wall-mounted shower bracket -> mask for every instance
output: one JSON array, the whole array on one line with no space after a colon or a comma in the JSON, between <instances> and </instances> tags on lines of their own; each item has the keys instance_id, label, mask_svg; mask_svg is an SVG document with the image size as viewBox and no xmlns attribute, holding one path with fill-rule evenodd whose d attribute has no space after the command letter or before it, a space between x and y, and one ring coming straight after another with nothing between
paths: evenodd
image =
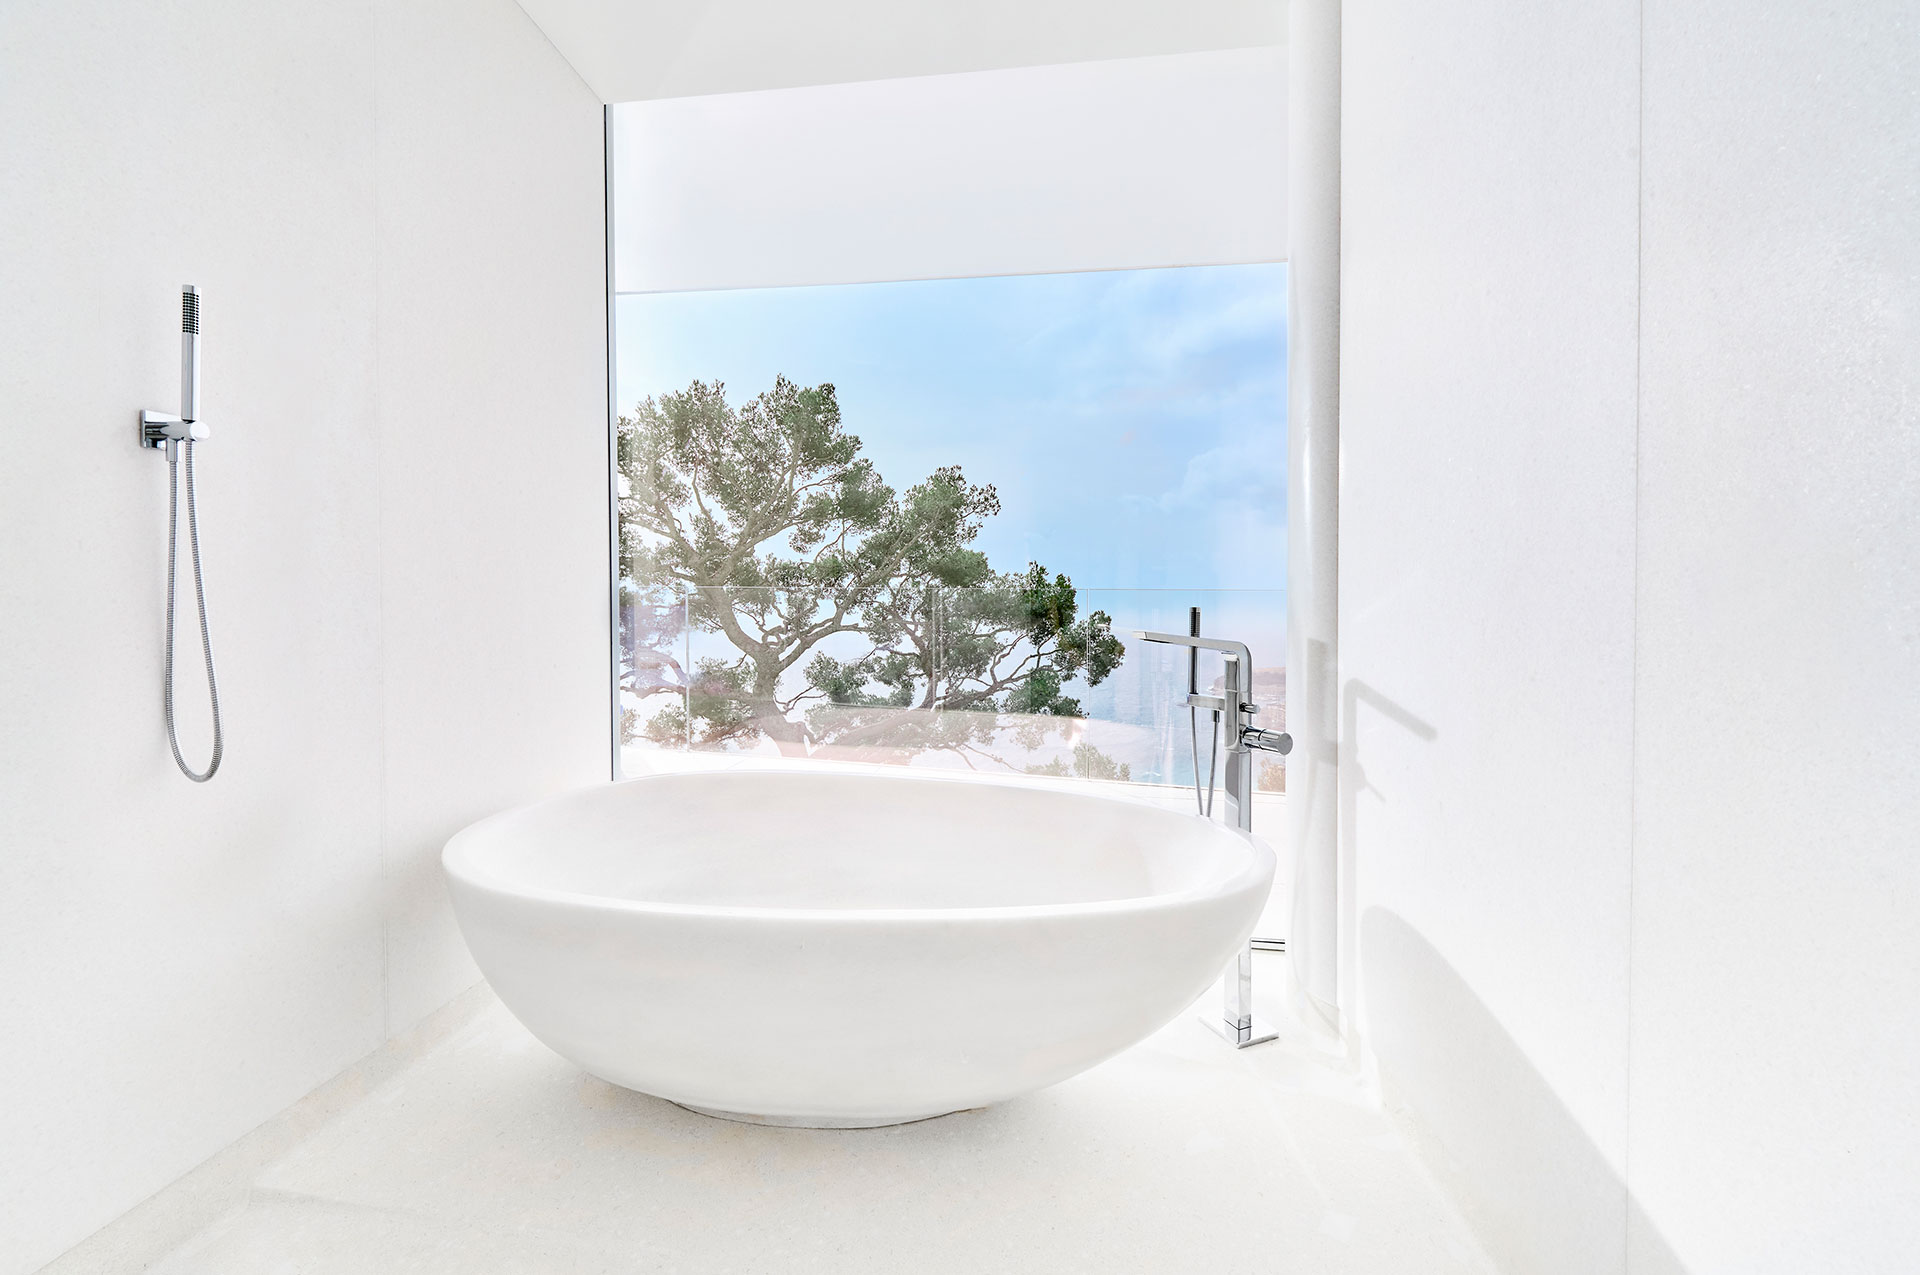
<instances>
[{"instance_id":1,"label":"wall-mounted shower bracket","mask_svg":"<svg viewBox=\"0 0 1920 1275\"><path fill-rule=\"evenodd\" d=\"M150 410L140 412L140 443L142 447L160 449L170 442L201 441L210 437L210 430L204 423L186 420L178 416Z\"/></svg>"}]
</instances>

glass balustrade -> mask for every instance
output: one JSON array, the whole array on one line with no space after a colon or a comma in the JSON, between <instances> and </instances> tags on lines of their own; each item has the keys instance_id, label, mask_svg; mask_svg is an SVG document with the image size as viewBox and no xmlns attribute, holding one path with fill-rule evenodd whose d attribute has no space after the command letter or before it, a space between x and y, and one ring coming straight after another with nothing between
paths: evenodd
<instances>
[{"instance_id":1,"label":"glass balustrade","mask_svg":"<svg viewBox=\"0 0 1920 1275\"><path fill-rule=\"evenodd\" d=\"M1137 630L1187 632L1189 606L1201 607L1205 633L1244 641L1253 651L1260 726L1286 729L1284 594L1281 590L1120 590L1080 588L1030 576L1012 576L995 587L952 589L917 584L851 593L760 588L627 587L621 605L621 734L625 773L648 773L689 754L938 767L1186 789L1209 767L1211 714L1184 707L1190 677L1186 651L1133 639ZM1218 691L1220 657L1202 652L1193 676L1201 692ZM1276 757L1260 767L1257 784L1263 791L1284 792L1284 769ZM1190 734L1194 717L1200 730L1197 750Z\"/></svg>"}]
</instances>

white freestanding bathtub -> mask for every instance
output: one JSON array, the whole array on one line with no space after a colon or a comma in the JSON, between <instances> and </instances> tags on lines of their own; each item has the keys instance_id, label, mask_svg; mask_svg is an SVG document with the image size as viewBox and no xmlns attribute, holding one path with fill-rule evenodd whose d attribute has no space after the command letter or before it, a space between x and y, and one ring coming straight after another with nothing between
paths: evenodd
<instances>
[{"instance_id":1,"label":"white freestanding bathtub","mask_svg":"<svg viewBox=\"0 0 1920 1275\"><path fill-rule=\"evenodd\" d=\"M579 792L488 818L453 837L442 855L458 919L479 967L504 1003L541 1041L597 1077L714 1115L783 1125L858 1127L905 1122L992 1103L1063 1080L1142 1040L1195 1000L1247 940L1271 885L1275 856L1264 843L1196 817L1070 790L906 773L825 773L775 768L654 775Z\"/></svg>"}]
</instances>

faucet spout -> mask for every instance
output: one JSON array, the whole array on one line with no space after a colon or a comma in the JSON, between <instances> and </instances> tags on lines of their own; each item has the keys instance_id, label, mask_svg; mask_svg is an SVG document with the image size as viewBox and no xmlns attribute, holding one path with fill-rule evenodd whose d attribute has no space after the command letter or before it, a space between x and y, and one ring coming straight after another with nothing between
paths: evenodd
<instances>
[{"instance_id":1,"label":"faucet spout","mask_svg":"<svg viewBox=\"0 0 1920 1275\"><path fill-rule=\"evenodd\" d=\"M1136 640L1214 651L1231 656L1236 656L1250 667L1251 657L1245 644L1235 641L1192 635L1185 635L1142 630L1135 630L1132 635Z\"/></svg>"}]
</instances>

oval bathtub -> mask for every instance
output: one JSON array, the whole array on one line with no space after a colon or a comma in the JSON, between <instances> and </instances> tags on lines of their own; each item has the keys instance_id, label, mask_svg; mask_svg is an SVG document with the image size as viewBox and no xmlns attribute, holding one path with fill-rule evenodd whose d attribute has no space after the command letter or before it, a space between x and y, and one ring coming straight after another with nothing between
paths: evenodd
<instances>
[{"instance_id":1,"label":"oval bathtub","mask_svg":"<svg viewBox=\"0 0 1920 1275\"><path fill-rule=\"evenodd\" d=\"M1271 885L1275 857L1265 844L1193 816L1060 788L905 773L850 773L771 768L653 775L566 795L478 822L450 840L442 856L460 926L479 967L506 1006L546 1045L602 1079L715 1115L780 1124L850 1128L904 1122L995 1102L1066 1079L1146 1037L1193 1002L1247 940Z\"/></svg>"}]
</instances>

